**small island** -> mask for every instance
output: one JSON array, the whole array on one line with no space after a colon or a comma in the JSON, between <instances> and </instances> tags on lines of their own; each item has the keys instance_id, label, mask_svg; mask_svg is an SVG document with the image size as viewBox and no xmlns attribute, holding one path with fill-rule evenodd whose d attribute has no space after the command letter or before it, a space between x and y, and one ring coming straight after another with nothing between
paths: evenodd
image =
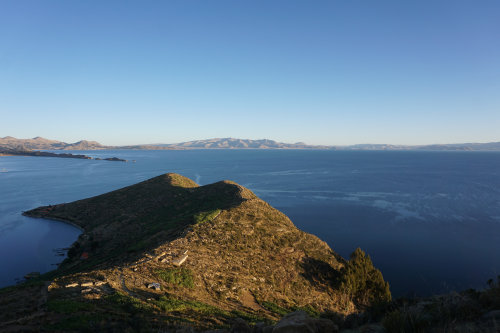
<instances>
[{"instance_id":1,"label":"small island","mask_svg":"<svg viewBox=\"0 0 500 333\"><path fill-rule=\"evenodd\" d=\"M46 157L69 158L83 159L92 160L92 159L97 160L116 161L127 162L127 160L115 157L105 158L93 158L89 156L81 154L61 153L55 153L39 151L27 150L18 149L2 148L0 146L0 156L25 156Z\"/></svg>"}]
</instances>

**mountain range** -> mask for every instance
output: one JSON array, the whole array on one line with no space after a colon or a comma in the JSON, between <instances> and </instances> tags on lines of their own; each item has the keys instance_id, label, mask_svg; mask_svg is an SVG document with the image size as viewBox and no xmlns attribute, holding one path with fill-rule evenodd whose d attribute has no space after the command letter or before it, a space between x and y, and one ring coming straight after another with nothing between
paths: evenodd
<instances>
[{"instance_id":1,"label":"mountain range","mask_svg":"<svg viewBox=\"0 0 500 333\"><path fill-rule=\"evenodd\" d=\"M381 144L361 144L342 146L310 145L302 142L292 143L284 143L266 139L257 140L230 138L217 138L168 144L151 144L119 146L109 146L103 145L95 141L82 140L74 143L69 143L37 137L30 139L19 139L8 136L0 139L0 148L6 148L20 150L92 150L115 149L171 150L190 149L314 149L337 150L416 150L439 151L500 151L500 142L478 143L441 144L423 145L403 145Z\"/></svg>"}]
</instances>

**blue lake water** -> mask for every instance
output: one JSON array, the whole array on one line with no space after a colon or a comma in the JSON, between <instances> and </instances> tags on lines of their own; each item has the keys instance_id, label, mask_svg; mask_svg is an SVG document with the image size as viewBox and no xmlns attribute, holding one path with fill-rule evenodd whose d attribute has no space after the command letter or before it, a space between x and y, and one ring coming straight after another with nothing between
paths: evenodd
<instances>
[{"instance_id":1,"label":"blue lake water","mask_svg":"<svg viewBox=\"0 0 500 333\"><path fill-rule=\"evenodd\" d=\"M100 194L168 172L178 172L203 185L223 179L229 179L249 188L260 197L287 214L298 227L323 239L337 252L346 258L358 246L370 254L376 266L380 268L395 295L419 294L423 295L484 286L487 280L500 274L500 152L427 152L284 150L190 150L186 151L90 151L82 153L95 157L120 157L137 163L34 157L0 157L0 188L0 286L12 284L26 273L33 271L44 272L55 268L62 259L53 249L68 247L78 236L80 231L65 223L22 217L21 212L38 206L72 201Z\"/></svg>"}]
</instances>

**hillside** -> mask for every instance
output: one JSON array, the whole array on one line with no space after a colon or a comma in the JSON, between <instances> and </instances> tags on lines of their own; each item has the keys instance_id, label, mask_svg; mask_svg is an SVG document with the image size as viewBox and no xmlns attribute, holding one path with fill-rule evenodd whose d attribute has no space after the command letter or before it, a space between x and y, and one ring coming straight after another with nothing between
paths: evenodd
<instances>
[{"instance_id":1,"label":"hillside","mask_svg":"<svg viewBox=\"0 0 500 333\"><path fill-rule=\"evenodd\" d=\"M330 249L325 242L296 228L286 216L257 197L248 189L229 181L223 181L201 187L189 179L176 174L166 174L113 192L71 203L42 207L26 212L27 216L48 218L66 221L82 228L84 232L70 250L67 258L58 269L26 284L0 291L4 301L0 303L0 329L5 331L18 326L25 330L36 327L65 331L87 327L89 321L99 329L132 327L140 322L153 330L159 327L173 327L186 323L198 328L223 327L229 325L238 317L251 322L261 321L271 323L286 313L302 308L312 314L327 313L347 315L368 305L339 287L346 261ZM388 291L388 286L382 281L379 287Z\"/></svg>"}]
</instances>

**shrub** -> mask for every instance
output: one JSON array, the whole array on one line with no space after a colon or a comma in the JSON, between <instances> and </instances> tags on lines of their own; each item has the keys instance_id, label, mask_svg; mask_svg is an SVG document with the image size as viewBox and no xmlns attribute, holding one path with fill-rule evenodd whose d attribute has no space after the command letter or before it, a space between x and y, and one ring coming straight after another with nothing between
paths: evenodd
<instances>
[{"instance_id":1,"label":"shrub","mask_svg":"<svg viewBox=\"0 0 500 333\"><path fill-rule=\"evenodd\" d=\"M195 215L194 216L194 223L196 224L200 224L209 221L213 219L220 213L220 209L217 209L209 211L199 213Z\"/></svg>"},{"instance_id":2,"label":"shrub","mask_svg":"<svg viewBox=\"0 0 500 333\"><path fill-rule=\"evenodd\" d=\"M193 275L191 269L181 268L175 268L173 269L169 269L159 270L156 272L159 278L168 283L177 285L189 288L194 288Z\"/></svg>"},{"instance_id":3,"label":"shrub","mask_svg":"<svg viewBox=\"0 0 500 333\"><path fill-rule=\"evenodd\" d=\"M354 301L361 305L370 306L378 306L389 303L392 298L390 291L389 284L384 281L382 274L379 270L374 267L370 257L363 252L359 247L351 255L349 260L343 270L340 281L341 289L345 292L353 297Z\"/></svg>"}]
</instances>

